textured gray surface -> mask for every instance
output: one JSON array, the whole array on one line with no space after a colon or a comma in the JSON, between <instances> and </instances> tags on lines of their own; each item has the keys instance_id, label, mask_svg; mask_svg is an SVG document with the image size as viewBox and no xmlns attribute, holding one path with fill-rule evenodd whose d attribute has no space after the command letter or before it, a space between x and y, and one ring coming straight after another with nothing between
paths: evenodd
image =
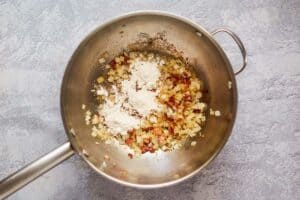
<instances>
[{"instance_id":1,"label":"textured gray surface","mask_svg":"<svg viewBox=\"0 0 300 200\"><path fill-rule=\"evenodd\" d=\"M185 16L204 26L209 30L225 25L237 32L244 42L249 54L249 64L247 70L237 78L239 91L239 109L235 127L232 136L222 152L208 167L191 179L178 185L164 189L143 191L117 185L97 175L77 156L73 157L10 197L10 199L142 199L170 199L174 200L189 199L299 199L300 193L300 0L254 0L242 1L238 0L222 1L213 0L201 1L172 1L168 0L160 1L141 0L131 1L51 1L6 1L0 0L0 179L27 163L63 143L66 139L60 118L59 107L59 89L65 66L74 49L86 34L104 21L119 14L140 9L161 9ZM240 55L230 39L220 37L219 41L228 49L234 64L239 63Z\"/></svg>"}]
</instances>

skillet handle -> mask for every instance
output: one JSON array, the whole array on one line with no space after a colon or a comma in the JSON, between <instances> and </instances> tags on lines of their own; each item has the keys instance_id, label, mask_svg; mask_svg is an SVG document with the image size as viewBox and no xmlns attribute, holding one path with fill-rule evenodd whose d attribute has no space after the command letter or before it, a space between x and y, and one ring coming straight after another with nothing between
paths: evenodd
<instances>
[{"instance_id":1,"label":"skillet handle","mask_svg":"<svg viewBox=\"0 0 300 200\"><path fill-rule=\"evenodd\" d=\"M245 68L247 64L247 54L244 46L242 42L238 36L233 32L227 28L219 28L215 30L210 34L214 35L220 32L222 32L226 33L230 36L231 36L238 46L241 52L243 60L243 63L239 70L236 73L235 71L235 75L237 75L242 72Z\"/></svg>"},{"instance_id":2,"label":"skillet handle","mask_svg":"<svg viewBox=\"0 0 300 200\"><path fill-rule=\"evenodd\" d=\"M7 197L18 190L44 173L60 163L68 158L74 154L74 151L71 146L70 142L66 142L66 143L55 149L21 169L12 174L0 181L0 199L3 199Z\"/></svg>"}]
</instances>

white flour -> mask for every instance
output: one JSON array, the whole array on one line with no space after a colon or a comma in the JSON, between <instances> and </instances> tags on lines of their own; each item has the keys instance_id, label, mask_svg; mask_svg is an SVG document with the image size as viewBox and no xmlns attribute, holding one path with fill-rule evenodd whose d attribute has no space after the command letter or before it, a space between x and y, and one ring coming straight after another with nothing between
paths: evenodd
<instances>
[{"instance_id":1,"label":"white flour","mask_svg":"<svg viewBox=\"0 0 300 200\"><path fill-rule=\"evenodd\" d=\"M122 101L120 101L116 103L118 104L112 104L106 103L104 106L101 114L105 117L105 122L111 132L115 135L119 133L123 135L127 134L127 130L131 129L139 125L140 120L138 119L137 119L121 109Z\"/></svg>"},{"instance_id":2,"label":"white flour","mask_svg":"<svg viewBox=\"0 0 300 200\"><path fill-rule=\"evenodd\" d=\"M150 111L154 109L158 109L158 105L155 101L155 97L157 94L157 92L150 91L155 85L159 77L160 73L158 67L157 68L158 63L146 61L136 61L131 65L131 69L132 73L130 80L126 80L122 82L122 88L123 92L127 94L129 98L128 101L134 108L136 110L143 116L147 115ZM138 90L135 88L138 87Z\"/></svg>"},{"instance_id":3,"label":"white flour","mask_svg":"<svg viewBox=\"0 0 300 200\"><path fill-rule=\"evenodd\" d=\"M122 83L122 92L116 94L116 104L106 102L101 113L105 117L105 122L109 129L114 135L119 133L123 135L128 133L127 131L138 126L140 124L141 118L146 116L151 110L155 110L159 109L158 105L155 99L158 91L153 90L160 75L157 62L135 60L130 66L131 71L131 75L130 80L124 80ZM126 109L124 109L124 104L127 109L129 106L131 110L137 111L139 117L135 116L132 116L132 112L130 112Z\"/></svg>"}]
</instances>

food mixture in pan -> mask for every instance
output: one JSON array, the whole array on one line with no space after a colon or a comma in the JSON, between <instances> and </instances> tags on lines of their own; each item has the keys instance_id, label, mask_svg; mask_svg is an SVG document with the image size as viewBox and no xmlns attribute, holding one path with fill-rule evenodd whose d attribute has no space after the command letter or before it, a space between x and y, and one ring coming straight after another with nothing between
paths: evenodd
<instances>
[{"instance_id":1,"label":"food mixture in pan","mask_svg":"<svg viewBox=\"0 0 300 200\"><path fill-rule=\"evenodd\" d=\"M108 72L96 79L91 91L97 101L97 109L93 110L89 110L82 105L86 111L85 116L86 124L91 126L91 135L103 141L108 144L115 139L131 148L135 154L143 154L147 152L153 153L158 150L167 151L180 148L188 137L192 138L201 133L201 128L206 120L205 113L207 106L202 100L203 84L185 62L178 58L151 52L125 52L106 63L104 58L99 59L99 63L107 68ZM197 141L192 141L190 146L195 146ZM132 153L128 155L132 158Z\"/></svg>"}]
</instances>

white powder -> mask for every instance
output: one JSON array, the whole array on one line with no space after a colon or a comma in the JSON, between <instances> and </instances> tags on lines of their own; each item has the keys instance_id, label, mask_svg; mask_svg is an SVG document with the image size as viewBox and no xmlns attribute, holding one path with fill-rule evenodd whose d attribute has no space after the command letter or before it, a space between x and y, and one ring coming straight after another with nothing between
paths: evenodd
<instances>
[{"instance_id":1,"label":"white powder","mask_svg":"<svg viewBox=\"0 0 300 200\"><path fill-rule=\"evenodd\" d=\"M121 109L122 102L120 101L121 102L117 102L117 104L112 104L106 103L104 106L101 114L103 115L105 119L105 123L106 123L110 131L115 135L118 133L123 134L121 135L127 134L127 130L131 129L139 125L140 120L138 119L137 119Z\"/></svg>"},{"instance_id":2,"label":"white powder","mask_svg":"<svg viewBox=\"0 0 300 200\"><path fill-rule=\"evenodd\" d=\"M143 116L147 115L151 110L158 109L158 105L155 101L155 97L157 94L157 90L156 92L150 91L155 85L159 77L160 73L158 67L158 63L154 62L145 61L141 61L137 60L131 64L130 68L132 73L130 80L126 80L122 82L122 88L123 92L127 94L129 98L128 101L133 107L136 110ZM137 88L138 86L138 90L136 90Z\"/></svg>"},{"instance_id":3,"label":"white powder","mask_svg":"<svg viewBox=\"0 0 300 200\"><path fill-rule=\"evenodd\" d=\"M101 112L105 119L105 122L112 134L127 134L127 131L138 126L141 120L136 116L132 116L132 112L131 112L124 108L124 104L126 108L130 105L130 109L137 111L140 117L145 117L151 110L155 110L159 109L155 99L159 91L152 91L160 75L157 62L143 61L136 59L130 66L131 71L131 75L130 80L124 80L121 84L122 88L120 93L115 90L116 94L116 102L115 104L108 102L105 103Z\"/></svg>"}]
</instances>

